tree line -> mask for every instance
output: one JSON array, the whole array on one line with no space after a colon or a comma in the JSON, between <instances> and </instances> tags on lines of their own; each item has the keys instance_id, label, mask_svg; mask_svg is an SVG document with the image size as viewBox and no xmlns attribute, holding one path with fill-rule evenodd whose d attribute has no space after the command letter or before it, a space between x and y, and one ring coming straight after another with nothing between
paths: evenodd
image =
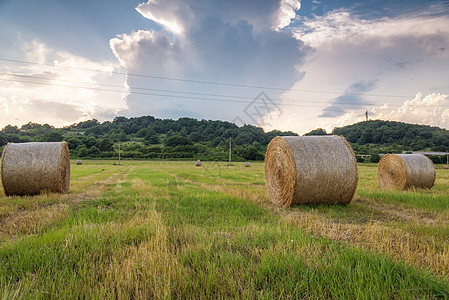
<instances>
[{"instance_id":1,"label":"tree line","mask_svg":"<svg viewBox=\"0 0 449 300\"><path fill-rule=\"evenodd\" d=\"M112 121L108 121L101 123L95 119L82 122L61 128L55 128L47 124L28 123L20 127L9 125L0 130L0 147L4 147L8 142L57 142L65 140L68 144L71 158L116 158L120 147L121 157L125 158L148 159L185 159L228 160L229 142L231 142L233 160L263 160L267 145L272 138L279 135L298 135L292 131L275 131L265 132L262 128L250 125L239 126L229 122L205 120L198 120L191 118L181 118L177 120L165 119L160 119L150 116L142 116L133 118L117 117Z\"/></svg>"},{"instance_id":2,"label":"tree line","mask_svg":"<svg viewBox=\"0 0 449 300\"><path fill-rule=\"evenodd\" d=\"M423 151L446 152L449 150L449 130L431 126L424 125L410 124L401 122L378 120L368 120L370 121L361 122L347 126L334 128L331 134L344 136L351 145L357 154L367 154L371 155L371 162L377 162L380 158L378 153L398 153L414 151ZM322 127L305 134L308 135L326 135L328 134ZM429 157L436 163L446 163L446 158L441 156Z\"/></svg>"},{"instance_id":3,"label":"tree line","mask_svg":"<svg viewBox=\"0 0 449 300\"><path fill-rule=\"evenodd\" d=\"M121 150L121 157L139 159L194 159L223 161L228 160L229 140L231 140L233 160L241 161L248 160L263 160L268 143L276 136L289 136L298 134L290 131L275 131L265 132L262 128L250 125L238 126L233 123L223 121L201 120L190 118L181 118L177 120L159 119L152 116L142 116L133 118L117 117L112 121L100 122L95 119L74 124L61 128L55 128L47 124L28 123L20 127L8 125L0 131L0 150L9 142L52 142L67 141L72 158L95 158L110 159L117 158L119 145ZM449 131L436 127L398 122L378 120L373 120L336 128L329 134L342 135L347 139L357 154L370 154L373 162L379 161L379 153L400 153L404 151L433 151L444 152L449 149ZM328 135L324 129L319 128L304 135ZM444 157L433 157L434 162L444 163Z\"/></svg>"}]
</instances>

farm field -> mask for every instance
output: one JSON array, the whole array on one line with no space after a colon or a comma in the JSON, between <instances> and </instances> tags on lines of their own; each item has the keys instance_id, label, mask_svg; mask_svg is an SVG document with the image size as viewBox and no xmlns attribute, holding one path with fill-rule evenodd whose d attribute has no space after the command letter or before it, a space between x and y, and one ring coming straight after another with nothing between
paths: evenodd
<instances>
[{"instance_id":1,"label":"farm field","mask_svg":"<svg viewBox=\"0 0 449 300\"><path fill-rule=\"evenodd\" d=\"M378 188L376 164L359 164L359 183L354 200L348 206L298 206L287 208L276 207L268 200L265 188L263 163L252 163L250 168L245 168L243 163L235 163L230 168L226 163L204 162L201 167L194 167L194 162L144 161L124 161L121 166L112 165L112 161L84 161L84 165L71 164L71 185L69 194L44 194L32 197L6 197L0 187L0 298L55 298L255 298L334 299L351 298L449 298L449 171L437 168L436 184L431 190L383 191Z\"/></svg>"}]
</instances>

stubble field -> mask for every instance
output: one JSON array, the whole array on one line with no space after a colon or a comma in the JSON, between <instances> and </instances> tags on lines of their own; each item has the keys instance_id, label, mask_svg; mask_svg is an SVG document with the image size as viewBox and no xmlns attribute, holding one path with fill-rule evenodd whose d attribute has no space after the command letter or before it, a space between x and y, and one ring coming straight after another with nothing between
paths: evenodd
<instances>
[{"instance_id":1,"label":"stubble field","mask_svg":"<svg viewBox=\"0 0 449 300\"><path fill-rule=\"evenodd\" d=\"M229 167L224 163L204 162L202 167L195 167L193 162L153 162L126 161L119 167L108 161L86 161L82 166L71 164L71 186L69 194L44 194L32 197L6 197L0 187L0 291L2 299L19 298L169 298L292 298L296 299L337 298L449 298L449 171L438 169L436 184L431 190L393 191L380 191L377 181L375 164L359 164L359 183L354 200L348 206L302 206L279 208L271 204L266 195L262 163L254 163L248 169L241 162Z\"/></svg>"}]
</instances>

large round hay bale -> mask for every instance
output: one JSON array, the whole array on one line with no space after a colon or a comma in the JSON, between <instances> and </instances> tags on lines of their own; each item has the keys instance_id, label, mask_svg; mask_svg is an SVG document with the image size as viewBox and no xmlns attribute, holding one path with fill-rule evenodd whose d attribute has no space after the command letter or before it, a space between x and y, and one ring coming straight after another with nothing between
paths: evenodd
<instances>
[{"instance_id":1,"label":"large round hay bale","mask_svg":"<svg viewBox=\"0 0 449 300\"><path fill-rule=\"evenodd\" d=\"M430 188L434 185L435 177L435 168L431 160L427 156L420 154L388 154L383 156L378 165L378 170L377 175L379 184L382 189L397 189L401 190L409 188Z\"/></svg>"},{"instance_id":2,"label":"large round hay bale","mask_svg":"<svg viewBox=\"0 0 449 300\"><path fill-rule=\"evenodd\" d=\"M285 136L283 137L276 137L269 143L265 158L265 172L266 186L269 199L276 204L286 207L295 204L315 204L319 203L332 204L346 204L351 201L356 190L358 179L356 158L352 149L345 139L339 136Z\"/></svg>"},{"instance_id":3,"label":"large round hay bale","mask_svg":"<svg viewBox=\"0 0 449 300\"><path fill-rule=\"evenodd\" d=\"M249 162L245 162L245 167L250 167L251 165L251 163Z\"/></svg>"},{"instance_id":4,"label":"large round hay bale","mask_svg":"<svg viewBox=\"0 0 449 300\"><path fill-rule=\"evenodd\" d=\"M82 160L77 160L76 163L78 165L82 165Z\"/></svg>"},{"instance_id":5,"label":"large round hay bale","mask_svg":"<svg viewBox=\"0 0 449 300\"><path fill-rule=\"evenodd\" d=\"M196 160L195 165L196 167L201 166L201 161L200 160Z\"/></svg>"},{"instance_id":6,"label":"large round hay bale","mask_svg":"<svg viewBox=\"0 0 449 300\"><path fill-rule=\"evenodd\" d=\"M68 192L70 183L70 171L69 150L66 142L52 142L48 143L11 143L7 144L3 152L1 164L1 171L3 188L6 195L35 195L44 191L65 193Z\"/></svg>"}]
</instances>

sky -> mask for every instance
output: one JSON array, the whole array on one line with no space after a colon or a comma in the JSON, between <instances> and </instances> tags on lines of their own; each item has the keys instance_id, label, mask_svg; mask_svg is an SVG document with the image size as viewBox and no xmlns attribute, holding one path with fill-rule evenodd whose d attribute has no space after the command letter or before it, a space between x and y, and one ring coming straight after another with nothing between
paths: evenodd
<instances>
[{"instance_id":1,"label":"sky","mask_svg":"<svg viewBox=\"0 0 449 300\"><path fill-rule=\"evenodd\" d=\"M9 124L20 126L29 122L50 124L59 127L94 118L102 122L119 116L134 117L145 115L175 119L186 117L201 119L230 121L239 125L250 124L262 127L266 130L289 130L302 134L321 127L330 132L333 128L365 120L367 111L369 119L381 119L449 128L449 1L379 0L352 1L346 0L227 0L180 0L116 1L0 0L0 129Z\"/></svg>"}]
</instances>

